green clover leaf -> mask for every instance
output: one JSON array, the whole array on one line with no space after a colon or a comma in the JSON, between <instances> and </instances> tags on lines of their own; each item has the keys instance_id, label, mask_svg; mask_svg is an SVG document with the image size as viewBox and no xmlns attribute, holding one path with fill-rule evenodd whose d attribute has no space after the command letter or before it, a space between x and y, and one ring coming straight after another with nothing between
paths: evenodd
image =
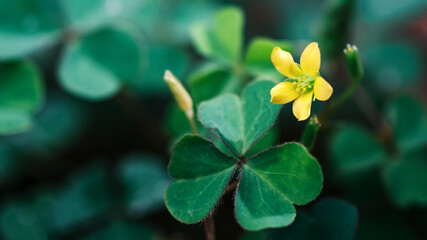
<instances>
[{"instance_id":1,"label":"green clover leaf","mask_svg":"<svg viewBox=\"0 0 427 240\"><path fill-rule=\"evenodd\" d=\"M265 151L249 159L247 164L244 165L241 173L241 177L236 196L236 217L239 223L248 230L258 230L269 227L280 227L288 225L293 222L296 212L293 204L303 205L316 198L321 191L323 178L320 166L316 160L310 155L303 145L296 143L288 143Z\"/></svg>"},{"instance_id":2,"label":"green clover leaf","mask_svg":"<svg viewBox=\"0 0 427 240\"><path fill-rule=\"evenodd\" d=\"M274 85L272 81L256 81L248 86L243 92L241 98L234 94L228 93L200 104L198 113L200 121L208 128L213 129L236 156L243 156L264 133L275 123L278 114L282 105L271 104L269 92Z\"/></svg>"},{"instance_id":3,"label":"green clover leaf","mask_svg":"<svg viewBox=\"0 0 427 240\"><path fill-rule=\"evenodd\" d=\"M169 185L165 197L166 206L175 218L185 223L195 223L201 221L214 209L230 181L237 181L237 188L235 196L235 215L238 222L243 228L250 230L258 230L266 228L286 226L293 222L296 215L294 204L300 205L308 203L317 197L322 188L323 178L320 165L304 146L298 143L289 143L270 148L249 158L244 155L275 123L280 107L269 102L268 90L275 84L269 81L257 81L247 86L240 99L237 95L227 93L208 101L201 103L199 109L199 118L206 127L213 128L223 142L233 153L228 155L216 147L213 142L197 135L186 135L176 142L169 166L169 173L176 181Z\"/></svg>"},{"instance_id":4,"label":"green clover leaf","mask_svg":"<svg viewBox=\"0 0 427 240\"><path fill-rule=\"evenodd\" d=\"M169 166L168 170L171 176L178 181L171 183L166 192L165 199L165 203L172 216L185 223L194 223L200 221L205 218L219 200L235 168L233 159L219 151L212 142L197 135L185 135L176 144Z\"/></svg>"}]
</instances>

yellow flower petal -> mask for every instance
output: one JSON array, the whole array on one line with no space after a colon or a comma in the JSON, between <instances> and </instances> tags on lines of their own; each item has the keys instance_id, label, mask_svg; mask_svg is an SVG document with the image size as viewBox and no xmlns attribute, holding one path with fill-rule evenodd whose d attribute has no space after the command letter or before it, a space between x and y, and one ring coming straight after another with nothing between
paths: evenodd
<instances>
[{"instance_id":1,"label":"yellow flower petal","mask_svg":"<svg viewBox=\"0 0 427 240\"><path fill-rule=\"evenodd\" d=\"M295 78L303 74L301 70L294 61L292 55L288 52L284 51L278 47L275 47L272 51L271 56L271 60L274 65L279 72L289 78Z\"/></svg>"},{"instance_id":2,"label":"yellow flower petal","mask_svg":"<svg viewBox=\"0 0 427 240\"><path fill-rule=\"evenodd\" d=\"M301 56L300 60L300 64L302 69L304 73L307 73L314 77L317 77L318 72L319 72L321 61L320 51L318 45L318 43L314 42L312 42L305 48Z\"/></svg>"},{"instance_id":3,"label":"yellow flower petal","mask_svg":"<svg viewBox=\"0 0 427 240\"><path fill-rule=\"evenodd\" d=\"M296 90L296 85L293 84L289 82L281 82L271 89L270 93L271 95L271 102L275 104L285 104L292 101L293 100L300 96L300 95Z\"/></svg>"},{"instance_id":4,"label":"yellow flower petal","mask_svg":"<svg viewBox=\"0 0 427 240\"><path fill-rule=\"evenodd\" d=\"M304 94L299 97L294 101L293 108L293 112L298 121L302 121L307 119L310 116L311 108L313 94L313 90L309 92Z\"/></svg>"},{"instance_id":5,"label":"yellow flower petal","mask_svg":"<svg viewBox=\"0 0 427 240\"><path fill-rule=\"evenodd\" d=\"M321 101L325 101L329 99L333 92L333 88L331 86L326 80L319 76L315 79L314 88L314 94L315 98Z\"/></svg>"}]
</instances>

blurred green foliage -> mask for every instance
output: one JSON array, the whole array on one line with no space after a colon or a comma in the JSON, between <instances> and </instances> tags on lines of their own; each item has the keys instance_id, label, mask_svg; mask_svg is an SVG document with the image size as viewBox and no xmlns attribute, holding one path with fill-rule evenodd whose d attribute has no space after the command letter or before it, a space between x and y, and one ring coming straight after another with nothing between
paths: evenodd
<instances>
[{"instance_id":1,"label":"blurred green foliage","mask_svg":"<svg viewBox=\"0 0 427 240\"><path fill-rule=\"evenodd\" d=\"M187 86L195 104L195 108L204 124L211 118L208 112L225 110L221 107L205 105L218 100L220 95L227 94L239 100L243 89L253 80L283 81L283 76L276 71L270 61L271 48L278 46L287 51L299 52L307 42L318 41L322 52L322 74L333 86L335 92L330 102L350 85L342 52L348 42L358 46L366 74L361 83L361 89L322 125L311 154L319 160L325 176L321 199L303 207L297 206L296 221L288 227L245 234L241 239L356 239L361 240L426 239L427 173L427 119L425 90L427 25L425 18L426 0L291 0L287 1L175 0L14 0L0 2L0 238L8 240L73 239L202 239L203 234L198 225L188 226L177 223L164 207L164 192L171 180L166 169L172 143L191 130L185 116L175 105L162 78L165 69L170 69ZM221 137L240 155L250 157L278 143L299 140L304 124L289 118L290 107L285 105L276 126L260 139L259 131L248 141L249 132L241 131L237 141L227 137L232 132L216 126ZM251 187L245 192L224 195L222 202L225 210L218 209L216 217L218 239L236 239L244 232L234 219L232 199L239 198L238 210L259 209L259 217L267 212ZM198 123L200 134L209 139L225 154L233 154L215 135ZM253 224L275 225L260 218L249 223L240 217L239 223L248 229ZM250 99L269 98L251 96L244 112L250 115L257 107ZM314 101L312 113L321 113L324 104ZM238 115L232 104L227 102L229 119ZM255 181L253 176L244 176L245 184ZM224 187L232 172L227 172ZM344 200L323 198L338 197Z\"/></svg>"}]
</instances>

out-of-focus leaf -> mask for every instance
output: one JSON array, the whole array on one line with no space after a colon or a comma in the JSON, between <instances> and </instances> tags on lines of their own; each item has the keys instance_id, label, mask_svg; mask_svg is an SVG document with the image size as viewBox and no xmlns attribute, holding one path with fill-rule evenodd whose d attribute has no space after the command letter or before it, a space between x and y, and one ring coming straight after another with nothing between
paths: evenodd
<instances>
[{"instance_id":1,"label":"out-of-focus leaf","mask_svg":"<svg viewBox=\"0 0 427 240\"><path fill-rule=\"evenodd\" d=\"M396 204L402 207L407 207L412 205L427 206L427 163L426 159L403 159L392 163L384 169L384 178L387 188L392 199Z\"/></svg>"},{"instance_id":2,"label":"out-of-focus leaf","mask_svg":"<svg viewBox=\"0 0 427 240\"><path fill-rule=\"evenodd\" d=\"M101 30L91 34L68 45L61 62L59 73L60 83L68 92L88 100L102 100L111 97L119 90L123 83L132 81L140 75L140 71L144 63L143 59L144 53L142 52L141 39L131 28L123 25L105 28Z\"/></svg>"},{"instance_id":3,"label":"out-of-focus leaf","mask_svg":"<svg viewBox=\"0 0 427 240\"><path fill-rule=\"evenodd\" d=\"M364 129L354 126L348 126L336 132L333 138L331 146L331 154L332 162L337 169L337 171L343 174L362 170L366 170L381 164L385 159L385 151L382 145L369 133Z\"/></svg>"},{"instance_id":4,"label":"out-of-focus leaf","mask_svg":"<svg viewBox=\"0 0 427 240\"><path fill-rule=\"evenodd\" d=\"M422 12L422 9L425 9L427 7L427 3L423 0L407 0L403 1L399 0L377 0L373 1L369 0L359 0L359 14L371 22L376 23L387 23L391 24L406 17L410 17Z\"/></svg>"},{"instance_id":5,"label":"out-of-focus leaf","mask_svg":"<svg viewBox=\"0 0 427 240\"><path fill-rule=\"evenodd\" d=\"M73 226L83 221L92 219L105 213L111 205L111 196L108 187L105 170L100 166L95 165L78 172L69 178L62 188L55 193L54 202L50 209L50 216L52 227L58 230L64 230Z\"/></svg>"},{"instance_id":6,"label":"out-of-focus leaf","mask_svg":"<svg viewBox=\"0 0 427 240\"><path fill-rule=\"evenodd\" d=\"M202 67L194 72L189 76L189 87L193 100L198 104L203 101L208 100L219 95L220 94L228 92L237 92L241 84L237 78L235 77L225 68L215 64L207 64Z\"/></svg>"},{"instance_id":7,"label":"out-of-focus leaf","mask_svg":"<svg viewBox=\"0 0 427 240\"><path fill-rule=\"evenodd\" d=\"M342 49L344 49L349 40L349 32L352 21L354 9L357 0L329 0L326 4L326 12L323 16L321 26L319 27L320 31L320 42L319 46L321 47L322 55L329 57L338 58L342 53Z\"/></svg>"},{"instance_id":8,"label":"out-of-focus leaf","mask_svg":"<svg viewBox=\"0 0 427 240\"><path fill-rule=\"evenodd\" d=\"M185 114L176 104L177 103L174 103L170 105L166 111L164 121L168 131L174 138L178 138L186 133L191 133L191 127Z\"/></svg>"},{"instance_id":9,"label":"out-of-focus leaf","mask_svg":"<svg viewBox=\"0 0 427 240\"><path fill-rule=\"evenodd\" d=\"M131 240L153 240L157 239L155 234L153 230L145 226L138 225L126 223L119 222L113 224L102 230L96 232L88 236L81 239L82 240L124 240L122 239Z\"/></svg>"},{"instance_id":10,"label":"out-of-focus leaf","mask_svg":"<svg viewBox=\"0 0 427 240\"><path fill-rule=\"evenodd\" d=\"M323 183L323 175L319 164L316 159L312 157L305 147L297 143L288 143L268 150L248 159L247 163L242 168L241 179L235 197L235 215L237 220L242 227L248 230L259 230L272 227L282 227L291 224L294 220L296 212L293 204L303 205L315 199L320 193Z\"/></svg>"},{"instance_id":11,"label":"out-of-focus leaf","mask_svg":"<svg viewBox=\"0 0 427 240\"><path fill-rule=\"evenodd\" d=\"M217 7L218 3L214 1L205 1L183 0L179 0L167 5L168 16L171 18L165 19L161 11L159 18L163 19L162 25L168 24L170 26L162 31L167 36L174 36L173 38L165 37L163 34L162 39L167 39L168 41L172 41L180 43L186 43L189 41L191 28L192 24L196 21L208 21L214 14ZM159 29L154 25L152 25L153 34L149 35L151 36L154 34L159 32ZM195 8L198 11L194 11Z\"/></svg>"},{"instance_id":12,"label":"out-of-focus leaf","mask_svg":"<svg viewBox=\"0 0 427 240\"><path fill-rule=\"evenodd\" d=\"M113 22L123 17L130 18L133 11L140 8L147 1L133 0L93 0L89 1L81 0L60 0L60 5L67 20L67 23L78 30L83 32L94 29Z\"/></svg>"},{"instance_id":13,"label":"out-of-focus leaf","mask_svg":"<svg viewBox=\"0 0 427 240\"><path fill-rule=\"evenodd\" d=\"M30 130L24 133L10 137L8 140L20 149L27 155L36 156L43 156L47 157L56 154L65 148L80 136L83 132L85 128L86 122L85 116L86 112L80 104L74 100L57 94L48 97L46 105L42 111L34 118L34 125Z\"/></svg>"},{"instance_id":14,"label":"out-of-focus leaf","mask_svg":"<svg viewBox=\"0 0 427 240\"><path fill-rule=\"evenodd\" d=\"M392 101L388 106L386 115L392 126L396 142L401 151L406 152L419 148L427 144L427 116L424 111L424 108L420 102L415 99L411 97L401 97Z\"/></svg>"},{"instance_id":15,"label":"out-of-focus leaf","mask_svg":"<svg viewBox=\"0 0 427 240\"><path fill-rule=\"evenodd\" d=\"M53 44L58 40L60 36L58 16L56 14L57 6L54 1L46 0L16 0L12 1L0 1L0 58L18 58Z\"/></svg>"},{"instance_id":16,"label":"out-of-focus leaf","mask_svg":"<svg viewBox=\"0 0 427 240\"><path fill-rule=\"evenodd\" d=\"M257 76L264 76L269 77L277 81L286 78L279 73L271 62L271 52L274 47L280 47L282 50L290 52L292 48L291 42L270 39L268 38L259 37L252 40L248 48L246 53L245 64L248 71L253 74Z\"/></svg>"},{"instance_id":17,"label":"out-of-focus leaf","mask_svg":"<svg viewBox=\"0 0 427 240\"><path fill-rule=\"evenodd\" d=\"M165 68L169 70L182 81L185 82L185 74L190 64L190 59L187 53L176 47L160 45L152 45L148 50L148 61L144 69L147 69L146 73L141 75L142 76L129 84L133 87L145 97L149 97L161 94L171 94L163 78Z\"/></svg>"},{"instance_id":18,"label":"out-of-focus leaf","mask_svg":"<svg viewBox=\"0 0 427 240\"><path fill-rule=\"evenodd\" d=\"M7 59L11 58L15 58L29 54L33 52L54 44L58 39L60 35L56 32L49 32L29 34L7 32L1 29L0 30L0 58L4 58Z\"/></svg>"},{"instance_id":19,"label":"out-of-focus leaf","mask_svg":"<svg viewBox=\"0 0 427 240\"><path fill-rule=\"evenodd\" d=\"M153 211L155 211L164 206L163 201L164 193L168 184L170 183L170 179L166 171L166 167L161 164L162 160L157 157L151 155L137 154L126 156L123 160L122 160L118 169L118 176L123 185L125 194L125 201L127 205L128 213L130 215L142 216Z\"/></svg>"},{"instance_id":20,"label":"out-of-focus leaf","mask_svg":"<svg viewBox=\"0 0 427 240\"><path fill-rule=\"evenodd\" d=\"M198 23L193 26L191 30L191 37L196 49L199 53L207 58L215 59L230 64L232 64L240 60L243 42L243 34L244 16L242 10L236 7L225 7L217 12L211 23Z\"/></svg>"},{"instance_id":21,"label":"out-of-focus leaf","mask_svg":"<svg viewBox=\"0 0 427 240\"><path fill-rule=\"evenodd\" d=\"M365 65L367 71L367 75L372 76L378 89L386 92L395 91L415 84L420 77L422 66L422 60L420 54L414 47L407 43L381 43L381 44L368 48L363 51Z\"/></svg>"},{"instance_id":22,"label":"out-of-focus leaf","mask_svg":"<svg viewBox=\"0 0 427 240\"><path fill-rule=\"evenodd\" d=\"M41 222L37 212L32 206L20 203L12 203L2 208L0 215L0 224L2 239L9 240L13 240L17 239L24 240L48 240L48 234L45 225Z\"/></svg>"},{"instance_id":23,"label":"out-of-focus leaf","mask_svg":"<svg viewBox=\"0 0 427 240\"><path fill-rule=\"evenodd\" d=\"M44 96L44 88L41 76L37 67L29 61L21 61L17 62L6 62L0 64L0 134L11 134L21 132L28 129L31 126L32 116L40 107L43 102Z\"/></svg>"},{"instance_id":24,"label":"out-of-focus leaf","mask_svg":"<svg viewBox=\"0 0 427 240\"><path fill-rule=\"evenodd\" d=\"M247 86L243 92L241 98L234 94L225 94L200 104L198 113L200 121L208 128L213 129L218 133L222 140L235 154L240 156L246 154L249 149L253 146L266 131L270 129L275 122L281 107L280 105L271 104L269 101L270 97L269 92L274 85L273 81L263 81L256 81Z\"/></svg>"},{"instance_id":25,"label":"out-of-focus leaf","mask_svg":"<svg viewBox=\"0 0 427 240\"><path fill-rule=\"evenodd\" d=\"M358 221L358 214L355 206L343 200L329 198L318 202L314 207L312 216L302 213L298 214L295 221L291 226L275 230L269 231L267 240L273 240L285 239L294 240L353 240L355 235Z\"/></svg>"},{"instance_id":26,"label":"out-of-focus leaf","mask_svg":"<svg viewBox=\"0 0 427 240\"><path fill-rule=\"evenodd\" d=\"M286 38L291 40L310 39L315 39L319 29L321 21L321 15L323 12L324 6L323 8L324 1L312 0L298 1L300 0L291 0L287 1L281 1L282 6L280 8L279 13L281 17L281 21L276 25L277 31L281 32L281 36L286 36ZM298 52L302 52L302 48L301 51L295 51ZM295 46L297 47L303 47L302 46ZM305 43L303 45L307 45Z\"/></svg>"},{"instance_id":27,"label":"out-of-focus leaf","mask_svg":"<svg viewBox=\"0 0 427 240\"><path fill-rule=\"evenodd\" d=\"M5 235L6 239L38 239L50 239L52 235L78 225L95 218L106 212L111 203L111 198L106 180L105 170L96 166L92 166L76 173L62 186L58 189L40 189L35 195L31 195L26 199L14 199L6 203L2 208L0 214L0 224L1 232Z\"/></svg>"}]
</instances>

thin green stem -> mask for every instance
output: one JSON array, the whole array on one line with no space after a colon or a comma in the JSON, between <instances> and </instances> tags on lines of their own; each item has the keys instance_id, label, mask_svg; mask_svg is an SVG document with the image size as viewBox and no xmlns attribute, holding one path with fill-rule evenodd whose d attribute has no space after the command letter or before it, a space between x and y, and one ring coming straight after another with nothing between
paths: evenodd
<instances>
[{"instance_id":1,"label":"thin green stem","mask_svg":"<svg viewBox=\"0 0 427 240\"><path fill-rule=\"evenodd\" d=\"M196 123L194 115L194 111L192 109L191 111L187 111L186 114L188 120L193 134L198 134L197 124Z\"/></svg>"},{"instance_id":2,"label":"thin green stem","mask_svg":"<svg viewBox=\"0 0 427 240\"><path fill-rule=\"evenodd\" d=\"M346 91L341 94L335 102L331 105L330 110L331 112L334 111L340 106L349 98L353 95L357 88L359 87L360 79L353 79L353 83L350 87L346 89Z\"/></svg>"},{"instance_id":3,"label":"thin green stem","mask_svg":"<svg viewBox=\"0 0 427 240\"><path fill-rule=\"evenodd\" d=\"M331 105L328 105L324 112L322 112L319 116L319 122L321 123L325 123L332 113L338 109L343 103L353 95L358 88L360 84L360 79L352 79L352 85L348 88L340 95L338 97Z\"/></svg>"}]
</instances>

